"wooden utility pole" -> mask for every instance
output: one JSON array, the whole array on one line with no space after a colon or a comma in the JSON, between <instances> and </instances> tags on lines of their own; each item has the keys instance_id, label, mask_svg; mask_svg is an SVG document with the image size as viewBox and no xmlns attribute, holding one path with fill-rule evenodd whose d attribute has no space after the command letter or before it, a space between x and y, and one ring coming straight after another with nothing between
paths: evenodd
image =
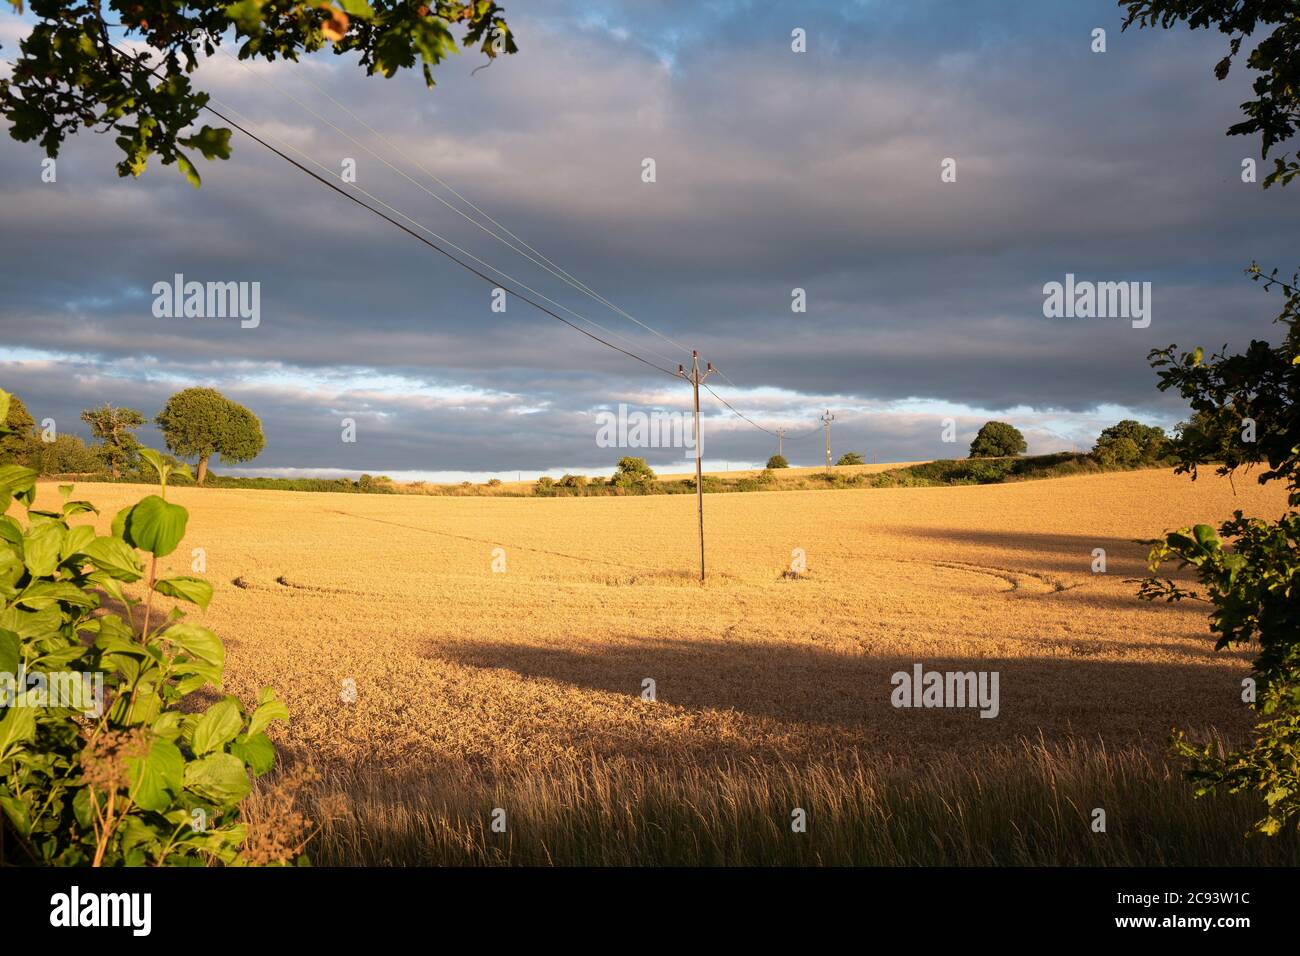
<instances>
[{"instance_id":1,"label":"wooden utility pole","mask_svg":"<svg viewBox=\"0 0 1300 956\"><path fill-rule=\"evenodd\" d=\"M704 584L705 576L704 526L702 480L702 438L700 430L699 407L699 386L713 371L711 363L707 364L706 372L701 375L698 363L698 351L692 351L692 368L689 375L679 363L678 375L688 380L693 385L694 401L694 433L696 457L696 477L699 524L700 564L700 581Z\"/></svg>"},{"instance_id":2,"label":"wooden utility pole","mask_svg":"<svg viewBox=\"0 0 1300 956\"><path fill-rule=\"evenodd\" d=\"M777 428L776 432L778 439L778 456L784 458L783 453L783 439L786 429L782 428Z\"/></svg>"},{"instance_id":3,"label":"wooden utility pole","mask_svg":"<svg viewBox=\"0 0 1300 956\"><path fill-rule=\"evenodd\" d=\"M828 472L831 467L830 425L835 420L835 416L827 410L821 419L824 426L825 436L825 459Z\"/></svg>"}]
</instances>

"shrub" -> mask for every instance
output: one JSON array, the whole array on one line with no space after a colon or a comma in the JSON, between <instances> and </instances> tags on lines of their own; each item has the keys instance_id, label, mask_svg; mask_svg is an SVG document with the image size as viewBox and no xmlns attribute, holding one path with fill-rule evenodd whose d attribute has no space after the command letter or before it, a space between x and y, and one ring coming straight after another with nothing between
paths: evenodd
<instances>
[{"instance_id":1,"label":"shrub","mask_svg":"<svg viewBox=\"0 0 1300 956\"><path fill-rule=\"evenodd\" d=\"M789 464L786 458L779 454L770 457L766 464L766 469L773 469L788 468Z\"/></svg>"},{"instance_id":2,"label":"shrub","mask_svg":"<svg viewBox=\"0 0 1300 956\"><path fill-rule=\"evenodd\" d=\"M648 465L644 458L632 457L623 457L618 463L618 469L611 481L616 485L625 488L640 488L656 480L656 475Z\"/></svg>"},{"instance_id":3,"label":"shrub","mask_svg":"<svg viewBox=\"0 0 1300 956\"><path fill-rule=\"evenodd\" d=\"M199 711L195 693L221 684L225 657L221 640L206 628L187 622L177 607L164 615L153 605L160 596L207 607L213 588L199 577L157 577L157 560L173 552L183 538L188 512L164 499L171 470L156 452L144 452L158 472L160 491L117 513L109 535L97 535L91 525L71 525L68 519L97 510L87 501L69 500L72 486L62 486L63 504L53 511L35 509L35 471L17 465L0 466L0 513L16 501L26 510L27 522L0 516L0 672L45 674L46 686L78 687L101 680L103 699L57 708L25 679L9 689L10 703L0 721L0 865L183 865L303 862L304 832L270 842L282 847L276 854L247 852L266 837L242 816L241 803L251 790L251 780L273 769L277 752L264 731L273 720L288 720L288 711L272 689L264 689L251 712L230 695ZM101 611L106 597L127 609L127 619ZM129 597L123 586L144 580L146 598Z\"/></svg>"},{"instance_id":4,"label":"shrub","mask_svg":"<svg viewBox=\"0 0 1300 956\"><path fill-rule=\"evenodd\" d=\"M1101 432L1092 453L1100 463L1109 467L1124 466L1135 467L1142 464L1151 464L1160 460L1168 451L1168 440L1162 428L1144 425L1134 420L1123 420Z\"/></svg>"},{"instance_id":5,"label":"shrub","mask_svg":"<svg viewBox=\"0 0 1300 956\"><path fill-rule=\"evenodd\" d=\"M863 465L864 461L861 455L855 452L849 452L842 455L836 462L837 466Z\"/></svg>"},{"instance_id":6,"label":"shrub","mask_svg":"<svg viewBox=\"0 0 1300 956\"><path fill-rule=\"evenodd\" d=\"M92 474L100 472L104 466L104 461L96 451L86 446L83 440L74 435L65 433L58 435L53 442L41 443L36 462L42 475L71 474Z\"/></svg>"},{"instance_id":7,"label":"shrub","mask_svg":"<svg viewBox=\"0 0 1300 956\"><path fill-rule=\"evenodd\" d=\"M989 421L982 426L971 444L969 457L976 458L1011 457L1024 453L1027 449L1027 444L1021 432L1013 426L1005 422Z\"/></svg>"},{"instance_id":8,"label":"shrub","mask_svg":"<svg viewBox=\"0 0 1300 956\"><path fill-rule=\"evenodd\" d=\"M489 487L498 487L502 485L502 480L494 477L488 480L486 484Z\"/></svg>"}]
</instances>

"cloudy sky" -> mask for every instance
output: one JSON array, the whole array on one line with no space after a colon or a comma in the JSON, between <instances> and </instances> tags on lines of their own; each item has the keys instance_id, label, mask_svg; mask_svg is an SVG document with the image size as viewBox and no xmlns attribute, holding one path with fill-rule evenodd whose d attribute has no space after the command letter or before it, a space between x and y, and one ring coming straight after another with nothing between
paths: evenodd
<instances>
[{"instance_id":1,"label":"cloudy sky","mask_svg":"<svg viewBox=\"0 0 1300 956\"><path fill-rule=\"evenodd\" d=\"M877 0L803 3L550 1L505 5L521 51L475 73L483 58L468 53L442 66L431 93L416 74L383 81L328 53L300 65L240 65L220 54L200 67L197 83L259 130L334 172L355 159L358 185L438 236L552 301L561 316L671 369L694 347L726 373L709 384L760 426L788 428L787 458L813 465L822 453L816 418L831 408L835 453L855 449L874 462L960 456L981 422L996 417L1019 425L1034 452L1090 447L1099 429L1125 416L1170 426L1184 416L1176 400L1158 392L1144 356L1151 347L1236 344L1274 336L1278 302L1242 277L1249 262L1294 269L1297 194L1241 182L1242 158L1259 155L1256 140L1224 136L1249 92L1244 67L1222 84L1210 72L1225 46L1218 33L1120 30L1121 10L1112 0ZM511 297L498 313L488 285L236 134L231 161L201 164L203 187L194 191L173 168L154 167L138 180L116 178L114 144L89 132L67 143L53 183L44 183L36 147L0 140L0 384L66 431L83 432L79 410L106 401L155 414L173 391L208 384L249 407L263 420L267 449L240 473L385 474L436 479L607 470L622 452L596 443L601 410L688 411L688 386L602 346ZM1152 323L1143 329L1122 318L1044 318L1043 286L1070 273L1082 280L1151 282ZM188 280L260 282L260 325L243 329L237 319L154 316L153 286L178 274ZM707 465L762 462L777 442L704 395ZM602 300L563 282L436 199L477 215L407 160L421 164ZM0 13L0 58L12 57L25 22ZM652 465L672 469L685 451L647 449ZM956 419L958 445L942 442L944 418ZM356 443L341 441L342 419L356 420ZM793 29L806 30L807 52L791 51ZM1090 51L1096 27L1106 29L1106 53ZM956 182L941 182L943 159L956 160ZM806 290L807 312L792 311L793 289ZM642 182L644 159L655 160L655 182Z\"/></svg>"}]
</instances>

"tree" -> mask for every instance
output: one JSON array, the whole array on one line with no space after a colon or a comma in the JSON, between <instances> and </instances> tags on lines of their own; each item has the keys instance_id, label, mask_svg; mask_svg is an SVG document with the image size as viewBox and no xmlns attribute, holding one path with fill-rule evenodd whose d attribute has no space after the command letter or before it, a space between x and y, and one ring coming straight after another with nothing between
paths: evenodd
<instances>
[{"instance_id":1,"label":"tree","mask_svg":"<svg viewBox=\"0 0 1300 956\"><path fill-rule=\"evenodd\" d=\"M1092 453L1100 463L1110 466L1132 466L1155 463L1167 452L1168 440L1163 429L1157 426L1148 426L1134 420L1126 419L1101 431Z\"/></svg>"},{"instance_id":2,"label":"tree","mask_svg":"<svg viewBox=\"0 0 1300 956\"><path fill-rule=\"evenodd\" d=\"M42 475L81 474L95 474L101 471L102 459L94 450L88 447L82 439L74 435L64 433L57 435L54 441L47 443L42 442L34 464Z\"/></svg>"},{"instance_id":3,"label":"tree","mask_svg":"<svg viewBox=\"0 0 1300 956\"><path fill-rule=\"evenodd\" d=\"M118 408L106 403L98 408L85 410L81 414L81 420L90 426L93 437L101 441L98 452L114 478L119 477L123 468L130 470L135 468L141 445L132 432L146 422L141 412L128 408Z\"/></svg>"},{"instance_id":4,"label":"tree","mask_svg":"<svg viewBox=\"0 0 1300 956\"><path fill-rule=\"evenodd\" d=\"M168 0L116 0L90 4L58 0L38 0L32 7L38 22L21 44L10 78L0 81L0 114L7 118L13 139L39 143L49 157L56 157L64 140L84 128L113 133L124 158L117 164L118 175L139 175L155 153L164 165L175 164L196 188L200 178L191 156L195 151L208 160L229 158L231 129L197 124L210 96L192 86L189 76L224 44L236 46L239 59L297 60L330 44L335 55L355 57L366 73L389 77L420 62L427 86L434 86L432 68L452 53L476 47L489 58L516 52L514 39L498 5L490 0L337 0L338 6L315 0L193 0L182 5ZM9 0L20 13L23 0ZM124 32L110 37L110 27Z\"/></svg>"},{"instance_id":5,"label":"tree","mask_svg":"<svg viewBox=\"0 0 1300 956\"><path fill-rule=\"evenodd\" d=\"M969 458L996 457L1009 457L1018 455L1026 451L1027 445L1022 433L1012 425L1004 422L990 421L982 426L970 447Z\"/></svg>"},{"instance_id":6,"label":"tree","mask_svg":"<svg viewBox=\"0 0 1300 956\"><path fill-rule=\"evenodd\" d=\"M1148 600L1201 600L1213 607L1208 621L1218 649L1254 642L1260 650L1253 662L1257 722L1248 743L1226 754L1214 741L1195 746L1182 731L1174 735L1174 753L1184 759L1198 797L1222 789L1232 792L1253 791L1261 797L1263 815L1253 828L1271 836L1293 824L1300 829L1300 598L1300 314L1300 273L1287 284L1253 263L1247 273L1267 290L1280 289L1286 298L1276 321L1286 329L1280 346L1254 339L1242 354L1180 352L1175 344L1148 354L1162 390L1176 389L1193 408L1193 417L1170 444L1176 471L1197 476L1199 466L1215 464L1220 475L1260 466L1259 482L1284 481L1288 490L1288 511L1276 520L1248 518L1239 510L1217 530L1204 523L1170 532L1152 544L1149 564L1151 575L1142 581L1140 596ZM1230 37L1228 55L1215 66L1216 77L1225 78L1245 39L1265 24L1273 28L1248 55L1247 66L1260 72L1252 87L1257 99L1241 106L1249 120L1229 128L1229 134L1260 133L1262 157L1294 135L1300 121L1300 20L1289 0L1124 0L1130 14L1125 25L1168 27L1181 21L1195 29L1213 24ZM1205 595L1155 574L1168 562L1193 569ZM1288 184L1300 173L1300 165L1283 155L1263 185Z\"/></svg>"},{"instance_id":7,"label":"tree","mask_svg":"<svg viewBox=\"0 0 1300 956\"><path fill-rule=\"evenodd\" d=\"M198 458L197 483L202 485L206 477L209 460L213 454L219 454L223 462L239 462L251 460L264 449L264 441L260 422L252 412L209 388L189 388L173 395L155 420L162 431L167 447L180 458Z\"/></svg>"},{"instance_id":8,"label":"tree","mask_svg":"<svg viewBox=\"0 0 1300 956\"><path fill-rule=\"evenodd\" d=\"M847 452L840 457L836 462L837 466L856 465L864 464L864 460L860 454L855 452Z\"/></svg>"},{"instance_id":9,"label":"tree","mask_svg":"<svg viewBox=\"0 0 1300 956\"><path fill-rule=\"evenodd\" d=\"M11 463L26 463L39 451L40 443L36 434L35 421L22 401L15 395L10 395L8 409L2 423L8 430L8 434L0 428L0 464Z\"/></svg>"},{"instance_id":10,"label":"tree","mask_svg":"<svg viewBox=\"0 0 1300 956\"><path fill-rule=\"evenodd\" d=\"M1300 23L1293 0L1119 0L1128 12L1123 28L1131 26L1168 28L1181 21L1193 29L1215 27L1229 38L1227 55L1214 65L1214 74L1221 82L1229 75L1233 59L1240 56L1243 42L1267 25L1275 28L1248 53L1245 66L1259 73L1251 86L1257 98L1240 105L1247 119L1228 128L1228 135L1261 135L1261 158L1266 160L1274 146L1291 138L1300 126ZM1276 156L1273 170L1264 181L1265 188L1275 183L1287 184L1300 173L1300 165L1289 155Z\"/></svg>"},{"instance_id":11,"label":"tree","mask_svg":"<svg viewBox=\"0 0 1300 956\"><path fill-rule=\"evenodd\" d=\"M612 479L615 486L626 488L637 488L642 487L656 480L656 476L643 457L622 457L618 463L618 469Z\"/></svg>"},{"instance_id":12,"label":"tree","mask_svg":"<svg viewBox=\"0 0 1300 956\"><path fill-rule=\"evenodd\" d=\"M766 464L766 469L775 469L788 468L789 464L786 458L779 454L770 457Z\"/></svg>"}]
</instances>

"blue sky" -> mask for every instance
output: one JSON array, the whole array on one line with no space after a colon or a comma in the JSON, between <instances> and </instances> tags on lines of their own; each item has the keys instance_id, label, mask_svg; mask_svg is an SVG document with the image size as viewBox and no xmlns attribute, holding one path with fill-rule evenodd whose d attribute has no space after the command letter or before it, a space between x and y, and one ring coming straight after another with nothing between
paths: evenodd
<instances>
[{"instance_id":1,"label":"blue sky","mask_svg":"<svg viewBox=\"0 0 1300 956\"><path fill-rule=\"evenodd\" d=\"M959 455L981 422L1000 417L1022 427L1033 451L1089 447L1098 430L1124 416L1172 426L1184 410L1157 389L1144 357L1151 347L1235 344L1272 336L1277 303L1241 275L1247 263L1294 267L1296 197L1240 181L1241 160L1259 155L1256 141L1224 135L1248 92L1243 68L1221 84L1210 72L1224 49L1218 33L1120 30L1121 8L1108 1L914 3L506 3L521 52L474 74L482 59L469 53L445 64L431 93L416 74L382 81L329 54L303 64L242 67L220 55L202 65L196 81L255 125L332 169L355 158L359 185L448 240L620 337L616 341L662 364L692 346L727 373L710 384L750 418L770 428L810 429L825 407L835 411L834 448L889 462ZM0 383L65 431L80 432L79 410L107 400L154 414L177 388L210 384L262 417L268 448L242 471L291 474L379 473L432 479L607 470L618 455L597 445L597 412L618 407L686 411L690 389L602 347L515 300L493 313L490 288L236 135L230 162L201 164L201 191L159 166L135 181L116 178L112 142L82 133L60 155L57 183L41 182L40 153L29 145L0 140ZM496 242L277 91L288 91L378 153L387 147L304 81L304 73L404 151L601 296L677 343L671 345ZM1152 282L1153 322L1144 330L1119 319L1044 319L1042 286L1069 273L1088 280ZM191 280L260 282L262 323L153 316L151 287L179 272ZM776 441L705 397L707 461L735 466L765 460ZM12 56L23 18L0 19L0 59ZM820 460L819 437L786 444L795 463ZM683 450L647 450L652 465L672 469ZM943 418L957 420L959 445L941 442ZM357 443L340 442L341 419L357 421ZM792 29L807 30L807 53L790 51ZM956 159L957 182L940 182L940 162ZM806 289L807 313L790 311L793 288ZM1090 52L1095 27L1107 29L1107 52ZM657 182L640 181L644 158L655 158Z\"/></svg>"}]
</instances>

